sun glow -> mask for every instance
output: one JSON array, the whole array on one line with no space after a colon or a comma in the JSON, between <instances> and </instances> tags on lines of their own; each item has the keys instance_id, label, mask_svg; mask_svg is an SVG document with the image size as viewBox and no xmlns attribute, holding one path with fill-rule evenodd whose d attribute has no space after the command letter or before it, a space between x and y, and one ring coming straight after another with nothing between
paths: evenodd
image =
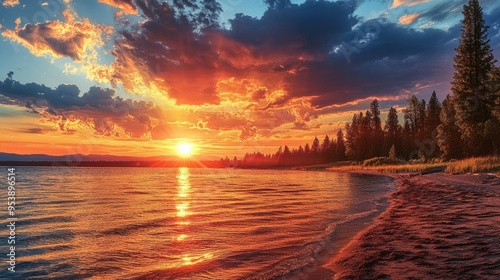
<instances>
[{"instance_id":1,"label":"sun glow","mask_svg":"<svg viewBox=\"0 0 500 280\"><path fill-rule=\"evenodd\" d=\"M180 143L177 147L177 152L179 156L185 158L190 157L193 153L193 145L189 143L183 142L184 143Z\"/></svg>"}]
</instances>

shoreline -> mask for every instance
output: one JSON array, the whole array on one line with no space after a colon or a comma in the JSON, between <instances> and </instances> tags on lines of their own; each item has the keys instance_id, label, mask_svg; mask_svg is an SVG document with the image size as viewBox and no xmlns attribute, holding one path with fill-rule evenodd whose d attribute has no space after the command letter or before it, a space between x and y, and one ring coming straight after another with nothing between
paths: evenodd
<instances>
[{"instance_id":1,"label":"shoreline","mask_svg":"<svg viewBox=\"0 0 500 280\"><path fill-rule=\"evenodd\" d=\"M494 175L482 174L467 174L455 175L444 173L437 173L411 177L406 174L381 173L361 170L362 171L348 171L354 173L387 176L396 179L396 189L388 194L389 206L366 227L357 232L350 241L322 265L316 268L306 279L388 279L396 275L401 278L471 278L494 279L500 272L500 227L500 178Z\"/></svg>"}]
</instances>

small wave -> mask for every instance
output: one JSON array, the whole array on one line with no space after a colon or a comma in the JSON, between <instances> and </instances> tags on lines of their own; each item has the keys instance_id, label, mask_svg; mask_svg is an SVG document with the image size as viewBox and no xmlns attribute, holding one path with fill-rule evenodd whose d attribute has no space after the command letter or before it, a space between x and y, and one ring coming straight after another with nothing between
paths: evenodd
<instances>
[{"instance_id":1,"label":"small wave","mask_svg":"<svg viewBox=\"0 0 500 280\"><path fill-rule=\"evenodd\" d=\"M29 225L36 224L36 225L49 223L50 224L68 223L71 222L75 221L75 219L69 216L57 215L55 216L44 217L34 218L27 218L22 220L22 224L25 225Z\"/></svg>"},{"instance_id":2,"label":"small wave","mask_svg":"<svg viewBox=\"0 0 500 280\"><path fill-rule=\"evenodd\" d=\"M378 212L377 208L368 211L349 215L346 216L341 220L331 224L325 229L325 235L314 241L306 244L293 256L279 261L268 267L261 272L244 278L245 280L262 279L271 279L288 276L301 269L310 266L318 265L322 260L322 254L327 253L328 249L332 244L334 235L338 226L358 219L367 217L377 212Z\"/></svg>"},{"instance_id":3,"label":"small wave","mask_svg":"<svg viewBox=\"0 0 500 280\"><path fill-rule=\"evenodd\" d=\"M127 224L123 226L117 227L100 232L100 234L105 235L128 235L134 232L145 229L145 228L149 229L161 227L164 227L169 221L163 218L164 219L159 219L151 220L146 222L138 223L136 222L132 224Z\"/></svg>"},{"instance_id":4,"label":"small wave","mask_svg":"<svg viewBox=\"0 0 500 280\"><path fill-rule=\"evenodd\" d=\"M130 194L141 195L145 195L149 194L149 192L139 191L127 191L123 193L126 194Z\"/></svg>"},{"instance_id":5,"label":"small wave","mask_svg":"<svg viewBox=\"0 0 500 280\"><path fill-rule=\"evenodd\" d=\"M291 184L285 184L282 186L289 187L296 187L303 186L303 184L289 183Z\"/></svg>"}]
</instances>

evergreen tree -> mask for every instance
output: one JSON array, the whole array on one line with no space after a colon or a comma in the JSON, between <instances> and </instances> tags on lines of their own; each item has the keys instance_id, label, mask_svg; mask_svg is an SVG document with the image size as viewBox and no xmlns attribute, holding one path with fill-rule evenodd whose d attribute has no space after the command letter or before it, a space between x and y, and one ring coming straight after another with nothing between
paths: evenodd
<instances>
[{"instance_id":1,"label":"evergreen tree","mask_svg":"<svg viewBox=\"0 0 500 280\"><path fill-rule=\"evenodd\" d=\"M346 148L344 139L344 135L342 129L340 129L337 134L337 143L336 158L338 161L342 161L347 159L346 152Z\"/></svg>"},{"instance_id":2,"label":"evergreen tree","mask_svg":"<svg viewBox=\"0 0 500 280\"><path fill-rule=\"evenodd\" d=\"M490 104L491 104L492 109L492 113L497 119L500 123L500 68L495 68L490 72L489 76L488 87L488 92L490 92L491 96Z\"/></svg>"},{"instance_id":3,"label":"evergreen tree","mask_svg":"<svg viewBox=\"0 0 500 280\"><path fill-rule=\"evenodd\" d=\"M402 155L405 159L409 159L410 154L414 148L414 139L413 137L411 128L408 120L405 120L404 125L402 132Z\"/></svg>"},{"instance_id":4,"label":"evergreen tree","mask_svg":"<svg viewBox=\"0 0 500 280\"><path fill-rule=\"evenodd\" d=\"M361 160L360 145L361 132L360 129L362 124L363 114L359 113L360 114L354 114L353 118L351 123L347 123L345 129L346 127L345 147L346 145L346 156L351 160Z\"/></svg>"},{"instance_id":5,"label":"evergreen tree","mask_svg":"<svg viewBox=\"0 0 500 280\"><path fill-rule=\"evenodd\" d=\"M286 145L285 144L283 151L282 155L281 153L280 161L285 165L290 163L291 157L291 152L288 146Z\"/></svg>"},{"instance_id":6,"label":"evergreen tree","mask_svg":"<svg viewBox=\"0 0 500 280\"><path fill-rule=\"evenodd\" d=\"M383 137L384 137L381 125L381 120L380 116L379 103L377 99L374 99L370 104L371 122L370 127L371 125L372 133L373 133L372 137L372 141L374 153L372 156L382 156L383 147L382 145L383 141Z\"/></svg>"},{"instance_id":7,"label":"evergreen tree","mask_svg":"<svg viewBox=\"0 0 500 280\"><path fill-rule=\"evenodd\" d=\"M437 127L440 123L440 119L441 105L438 99L435 91L433 91L433 92L430 99L426 109L426 114L425 112L426 118L425 117L426 123L426 132L427 134L431 134Z\"/></svg>"},{"instance_id":8,"label":"evergreen tree","mask_svg":"<svg viewBox=\"0 0 500 280\"><path fill-rule=\"evenodd\" d=\"M330 140L328 135L326 135L322 143L321 148L321 152L326 154L327 153L328 153L330 146Z\"/></svg>"},{"instance_id":9,"label":"evergreen tree","mask_svg":"<svg viewBox=\"0 0 500 280\"><path fill-rule=\"evenodd\" d=\"M441 152L442 158L446 160L460 158L461 154L461 150L460 133L456 124L456 120L455 118L456 114L455 107L453 103L453 100L448 94L443 102L440 117L441 123L438 127L438 145Z\"/></svg>"},{"instance_id":10,"label":"evergreen tree","mask_svg":"<svg viewBox=\"0 0 500 280\"><path fill-rule=\"evenodd\" d=\"M297 156L299 157L303 157L304 155L304 150L302 146L300 145L297 151Z\"/></svg>"},{"instance_id":11,"label":"evergreen tree","mask_svg":"<svg viewBox=\"0 0 500 280\"><path fill-rule=\"evenodd\" d=\"M372 123L373 116L370 110L365 112L365 116L362 120L361 128L361 133L359 141L360 144L359 151L361 155L360 159L362 160L372 158L376 156L375 150L376 152L374 137L375 132L374 131L374 126L373 128Z\"/></svg>"},{"instance_id":12,"label":"evergreen tree","mask_svg":"<svg viewBox=\"0 0 500 280\"><path fill-rule=\"evenodd\" d=\"M313 154L315 158L316 157L320 150L320 143L318 138L316 136L311 146L311 154Z\"/></svg>"},{"instance_id":13,"label":"evergreen tree","mask_svg":"<svg viewBox=\"0 0 500 280\"><path fill-rule=\"evenodd\" d=\"M492 118L490 98L491 94L488 90L487 83L488 75L494 68L495 61L487 34L488 29L483 18L483 11L479 4L478 0L469 0L468 6L464 4L461 35L454 60L454 72L452 84L452 89L457 122L461 135L465 156L477 156L491 153L493 148L491 144L483 137L487 134L486 122Z\"/></svg>"},{"instance_id":14,"label":"evergreen tree","mask_svg":"<svg viewBox=\"0 0 500 280\"><path fill-rule=\"evenodd\" d=\"M417 139L421 136L424 127L425 117L425 100L419 101L415 95L411 95L413 96L408 100L408 106L403 110L404 116L405 121L407 121L411 131L413 139Z\"/></svg>"},{"instance_id":15,"label":"evergreen tree","mask_svg":"<svg viewBox=\"0 0 500 280\"><path fill-rule=\"evenodd\" d=\"M304 148L304 153L307 158L310 154L311 152L311 151L310 147L308 143L307 142Z\"/></svg>"},{"instance_id":16,"label":"evergreen tree","mask_svg":"<svg viewBox=\"0 0 500 280\"><path fill-rule=\"evenodd\" d=\"M441 122L440 117L441 109L441 105L438 99L435 91L433 91L425 112L425 138L431 139L432 143L432 147L429 151L428 157L432 158L436 157L438 153L438 149L435 148L437 144L437 128Z\"/></svg>"},{"instance_id":17,"label":"evergreen tree","mask_svg":"<svg viewBox=\"0 0 500 280\"><path fill-rule=\"evenodd\" d=\"M384 128L386 136L385 143L385 151L386 151L392 146L397 145L400 149L401 136L401 132L402 128L400 124L398 119L397 110L393 107L392 106L389 110L387 119L386 119Z\"/></svg>"}]
</instances>

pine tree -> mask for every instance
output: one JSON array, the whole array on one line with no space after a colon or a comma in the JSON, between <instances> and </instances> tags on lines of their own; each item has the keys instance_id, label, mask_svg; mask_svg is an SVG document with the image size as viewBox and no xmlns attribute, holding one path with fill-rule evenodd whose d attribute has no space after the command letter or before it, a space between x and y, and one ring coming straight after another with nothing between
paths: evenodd
<instances>
[{"instance_id":1,"label":"pine tree","mask_svg":"<svg viewBox=\"0 0 500 280\"><path fill-rule=\"evenodd\" d=\"M402 129L398 119L397 110L393 107L392 106L389 110L387 119L386 119L384 128L386 136L385 143L385 151L388 151L389 147L396 145L397 145L399 149L401 146L401 131Z\"/></svg>"},{"instance_id":2,"label":"pine tree","mask_svg":"<svg viewBox=\"0 0 500 280\"><path fill-rule=\"evenodd\" d=\"M500 68L494 68L489 74L488 91L491 95L490 102L492 109L492 113L497 119L500 123Z\"/></svg>"},{"instance_id":3,"label":"pine tree","mask_svg":"<svg viewBox=\"0 0 500 280\"><path fill-rule=\"evenodd\" d=\"M411 128L408 120L405 120L403 129L402 130L402 145L402 154L404 158L409 159L410 154L414 148L414 139L413 137Z\"/></svg>"},{"instance_id":4,"label":"pine tree","mask_svg":"<svg viewBox=\"0 0 500 280\"><path fill-rule=\"evenodd\" d=\"M291 152L288 146L286 145L285 145L282 153L280 159L281 163L286 165L290 163L291 157Z\"/></svg>"},{"instance_id":5,"label":"pine tree","mask_svg":"<svg viewBox=\"0 0 500 280\"><path fill-rule=\"evenodd\" d=\"M440 123L440 119L441 105L438 99L435 91L434 90L427 106L425 116L426 114L426 125L425 123L426 134L430 135L437 127Z\"/></svg>"},{"instance_id":6,"label":"pine tree","mask_svg":"<svg viewBox=\"0 0 500 280\"><path fill-rule=\"evenodd\" d=\"M308 143L307 142L304 148L304 153L307 158L310 154L311 152L311 151L310 147Z\"/></svg>"},{"instance_id":7,"label":"pine tree","mask_svg":"<svg viewBox=\"0 0 500 280\"><path fill-rule=\"evenodd\" d=\"M321 148L321 152L323 153L327 153L330 147L330 140L328 135L326 135L322 143Z\"/></svg>"},{"instance_id":8,"label":"pine tree","mask_svg":"<svg viewBox=\"0 0 500 280\"><path fill-rule=\"evenodd\" d=\"M425 100L419 101L415 95L411 95L413 96L408 100L408 106L403 110L404 114L404 118L408 123L409 126L412 133L412 136L414 140L420 137L424 128L425 116Z\"/></svg>"},{"instance_id":9,"label":"pine tree","mask_svg":"<svg viewBox=\"0 0 500 280\"><path fill-rule=\"evenodd\" d=\"M372 133L373 133L372 138L373 149L374 151L372 156L382 156L382 152L383 148L382 144L383 142L383 137L384 137L381 125L381 120L380 116L379 103L377 99L374 99L370 104L371 122L370 127L371 125Z\"/></svg>"},{"instance_id":10,"label":"pine tree","mask_svg":"<svg viewBox=\"0 0 500 280\"><path fill-rule=\"evenodd\" d=\"M320 143L318 138L316 136L311 146L311 153L315 155L313 156L316 157L320 150Z\"/></svg>"},{"instance_id":11,"label":"pine tree","mask_svg":"<svg viewBox=\"0 0 500 280\"><path fill-rule=\"evenodd\" d=\"M438 145L440 149L442 158L446 160L460 158L461 154L461 150L460 133L456 124L456 120L455 118L456 114L455 107L453 103L453 100L448 94L442 104L442 109L440 115L441 124L438 127Z\"/></svg>"},{"instance_id":12,"label":"pine tree","mask_svg":"<svg viewBox=\"0 0 500 280\"><path fill-rule=\"evenodd\" d=\"M432 144L432 148L429 151L428 158L432 158L436 157L438 153L438 149L436 148L437 142L437 128L441 122L440 117L441 105L438 99L435 91L433 91L425 112L425 124L424 128L425 132L425 138L430 140Z\"/></svg>"},{"instance_id":13,"label":"pine tree","mask_svg":"<svg viewBox=\"0 0 500 280\"><path fill-rule=\"evenodd\" d=\"M337 134L337 145L336 158L338 161L342 161L347 159L346 152L346 148L344 139L344 135L342 129L340 129Z\"/></svg>"},{"instance_id":14,"label":"pine tree","mask_svg":"<svg viewBox=\"0 0 500 280\"><path fill-rule=\"evenodd\" d=\"M345 144L346 148L346 156L351 160L361 160L360 148L361 144L360 142L361 134L360 128L362 124L363 114L361 113L359 114L354 114L353 118L351 123L347 123L345 128L346 130Z\"/></svg>"},{"instance_id":15,"label":"pine tree","mask_svg":"<svg viewBox=\"0 0 500 280\"><path fill-rule=\"evenodd\" d=\"M493 70L495 61L487 34L488 29L483 18L483 11L479 4L478 0L469 0L468 5L464 5L461 35L459 45L456 50L456 55L454 59L454 72L452 84L452 89L455 109L457 114L457 124L460 130L464 151L466 156L476 156L488 154L492 152L491 143L485 142L485 123L492 118L491 110L490 95L487 86L488 74Z\"/></svg>"}]
</instances>

